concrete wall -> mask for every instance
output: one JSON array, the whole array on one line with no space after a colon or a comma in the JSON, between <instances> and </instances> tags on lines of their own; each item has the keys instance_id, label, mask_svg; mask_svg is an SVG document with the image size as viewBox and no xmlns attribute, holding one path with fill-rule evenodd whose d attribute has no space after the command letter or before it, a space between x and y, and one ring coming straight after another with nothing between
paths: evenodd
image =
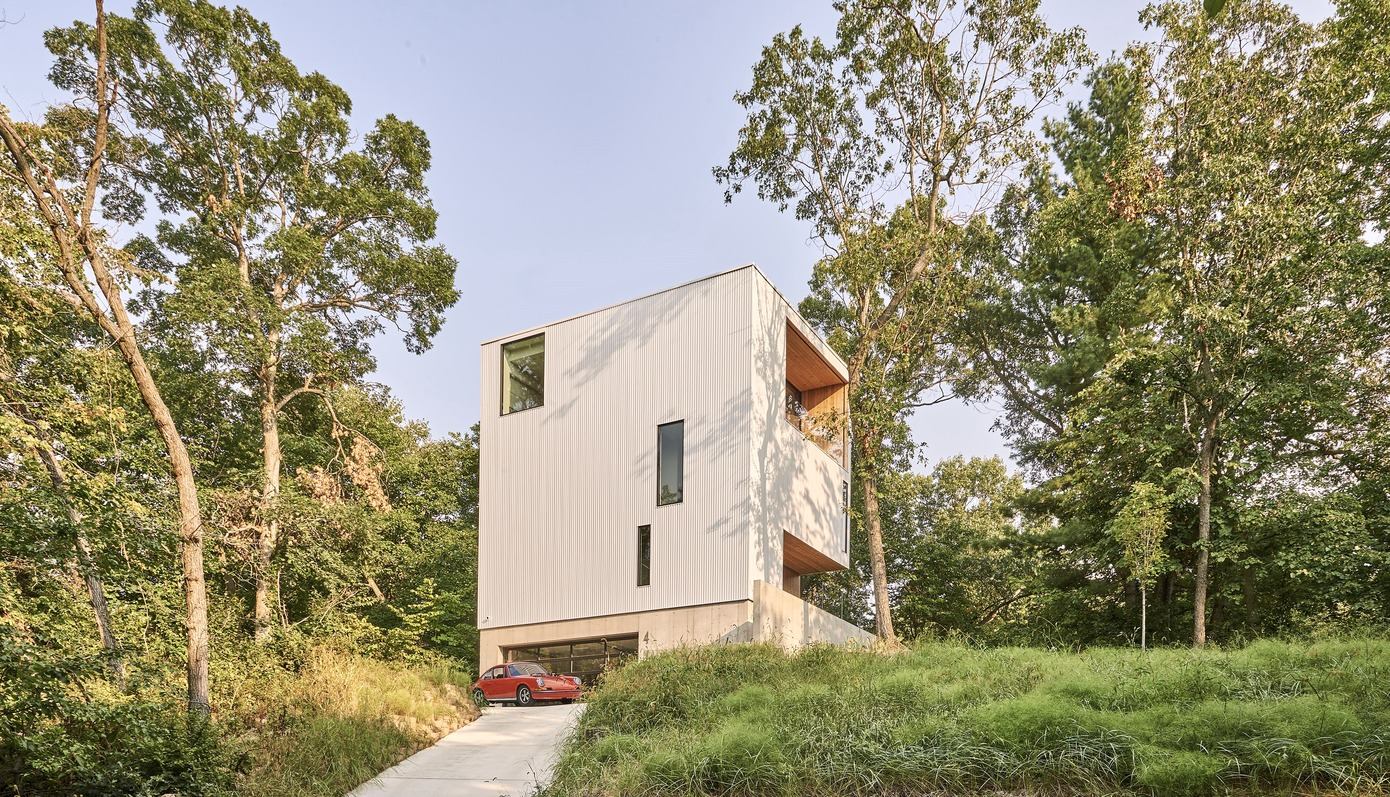
<instances>
[{"instance_id":1,"label":"concrete wall","mask_svg":"<svg viewBox=\"0 0 1390 797\"><path fill-rule=\"evenodd\" d=\"M850 560L844 532L847 506L842 505L842 485L849 479L849 471L785 420L786 326L793 324L831 367L847 379L846 366L764 277L758 276L754 306L751 373L752 397L752 446L750 452L752 521L750 579L779 585L783 580L782 533L789 532L846 568Z\"/></svg>"},{"instance_id":2,"label":"concrete wall","mask_svg":"<svg viewBox=\"0 0 1390 797\"><path fill-rule=\"evenodd\" d=\"M751 327L757 270L746 267L616 306L488 342L481 349L480 490L478 624L482 629L751 599L749 549ZM500 415L501 343L540 332L545 334L544 406ZM675 420L685 421L684 502L657 507L657 425ZM650 524L652 532L651 584L637 587L637 526Z\"/></svg>"},{"instance_id":3,"label":"concrete wall","mask_svg":"<svg viewBox=\"0 0 1390 797\"><path fill-rule=\"evenodd\" d=\"M728 643L769 642L793 650L813 643L873 645L877 637L764 581L753 583L753 600L663 610L485 629L480 631L480 672L503 661L505 649L587 639L637 635L639 656L681 647Z\"/></svg>"},{"instance_id":4,"label":"concrete wall","mask_svg":"<svg viewBox=\"0 0 1390 797\"><path fill-rule=\"evenodd\" d=\"M837 617L788 593L772 584L760 581L754 584L753 638L759 641L770 642L791 650L813 643L872 645L878 639L875 635Z\"/></svg>"},{"instance_id":5,"label":"concrete wall","mask_svg":"<svg viewBox=\"0 0 1390 797\"><path fill-rule=\"evenodd\" d=\"M753 604L750 600L726 603L619 615L614 615L480 630L480 672L503 661L504 649L576 640L637 635L639 655L685 646L752 641Z\"/></svg>"}]
</instances>

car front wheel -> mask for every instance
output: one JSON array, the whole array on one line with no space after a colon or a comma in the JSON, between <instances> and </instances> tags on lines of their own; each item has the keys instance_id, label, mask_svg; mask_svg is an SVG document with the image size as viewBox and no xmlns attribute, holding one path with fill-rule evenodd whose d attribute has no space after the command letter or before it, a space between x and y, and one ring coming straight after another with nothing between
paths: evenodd
<instances>
[{"instance_id":1,"label":"car front wheel","mask_svg":"<svg viewBox=\"0 0 1390 797\"><path fill-rule=\"evenodd\" d=\"M472 697L475 704L480 707L487 706L489 704L483 691L479 688L474 688L472 692Z\"/></svg>"},{"instance_id":2,"label":"car front wheel","mask_svg":"<svg viewBox=\"0 0 1390 797\"><path fill-rule=\"evenodd\" d=\"M529 687L523 685L518 688L517 695L517 706L530 706L534 704L533 695Z\"/></svg>"}]
</instances>

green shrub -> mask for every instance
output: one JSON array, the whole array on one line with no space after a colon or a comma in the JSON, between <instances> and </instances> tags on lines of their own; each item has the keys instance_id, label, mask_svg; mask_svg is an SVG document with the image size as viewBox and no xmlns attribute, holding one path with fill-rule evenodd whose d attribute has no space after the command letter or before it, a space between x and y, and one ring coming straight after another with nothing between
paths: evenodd
<instances>
[{"instance_id":1,"label":"green shrub","mask_svg":"<svg viewBox=\"0 0 1390 797\"><path fill-rule=\"evenodd\" d=\"M0 793L28 795L159 795L172 792L189 795L219 793L231 783L230 759L214 728L204 721L189 717L179 705L154 697L120 695L103 682L103 664L96 657L58 656L16 639L0 625Z\"/></svg>"},{"instance_id":2,"label":"green shrub","mask_svg":"<svg viewBox=\"0 0 1390 797\"><path fill-rule=\"evenodd\" d=\"M179 669L158 670L145 663L133 676L131 694L112 688L99 657L59 656L0 627L0 793L30 797L86 795L247 795L258 796L341 795L478 714L467 693L469 676L438 661L405 668L327 647L304 646L290 639L244 649L214 661L213 721L187 715L179 699Z\"/></svg>"}]
</instances>

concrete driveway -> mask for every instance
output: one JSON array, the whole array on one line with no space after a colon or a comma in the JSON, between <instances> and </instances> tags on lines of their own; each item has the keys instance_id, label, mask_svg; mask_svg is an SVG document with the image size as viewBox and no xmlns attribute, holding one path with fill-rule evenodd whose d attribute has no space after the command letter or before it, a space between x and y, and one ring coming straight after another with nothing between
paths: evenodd
<instances>
[{"instance_id":1,"label":"concrete driveway","mask_svg":"<svg viewBox=\"0 0 1390 797\"><path fill-rule=\"evenodd\" d=\"M419 752L352 792L348 797L491 797L499 795L522 797L532 794L548 781L560 745L574 725L583 709L581 704L521 708L508 706L486 708L478 719L445 737L433 746Z\"/></svg>"}]
</instances>

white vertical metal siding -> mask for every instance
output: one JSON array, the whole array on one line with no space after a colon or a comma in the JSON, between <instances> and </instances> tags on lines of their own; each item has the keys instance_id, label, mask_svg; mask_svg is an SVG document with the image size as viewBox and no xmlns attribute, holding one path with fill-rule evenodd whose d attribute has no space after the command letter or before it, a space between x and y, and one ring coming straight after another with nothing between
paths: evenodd
<instances>
[{"instance_id":1,"label":"white vertical metal siding","mask_svg":"<svg viewBox=\"0 0 1390 797\"><path fill-rule=\"evenodd\" d=\"M478 619L481 629L752 598L749 574L750 468L754 297L765 282L754 268L745 268L515 336L545 332L544 406L504 416L500 413L500 340L482 345ZM684 503L656 507L657 424L685 420ZM637 526L652 525L651 586L636 587Z\"/></svg>"},{"instance_id":2,"label":"white vertical metal siding","mask_svg":"<svg viewBox=\"0 0 1390 797\"><path fill-rule=\"evenodd\" d=\"M841 494L842 483L848 480L848 471L785 420L786 325L792 323L834 369L847 379L845 365L765 278L758 274L753 324L752 383L752 446L751 450L753 526L750 578L774 584L782 583L782 535L785 530L846 567L850 559L844 545L844 517Z\"/></svg>"}]
</instances>

